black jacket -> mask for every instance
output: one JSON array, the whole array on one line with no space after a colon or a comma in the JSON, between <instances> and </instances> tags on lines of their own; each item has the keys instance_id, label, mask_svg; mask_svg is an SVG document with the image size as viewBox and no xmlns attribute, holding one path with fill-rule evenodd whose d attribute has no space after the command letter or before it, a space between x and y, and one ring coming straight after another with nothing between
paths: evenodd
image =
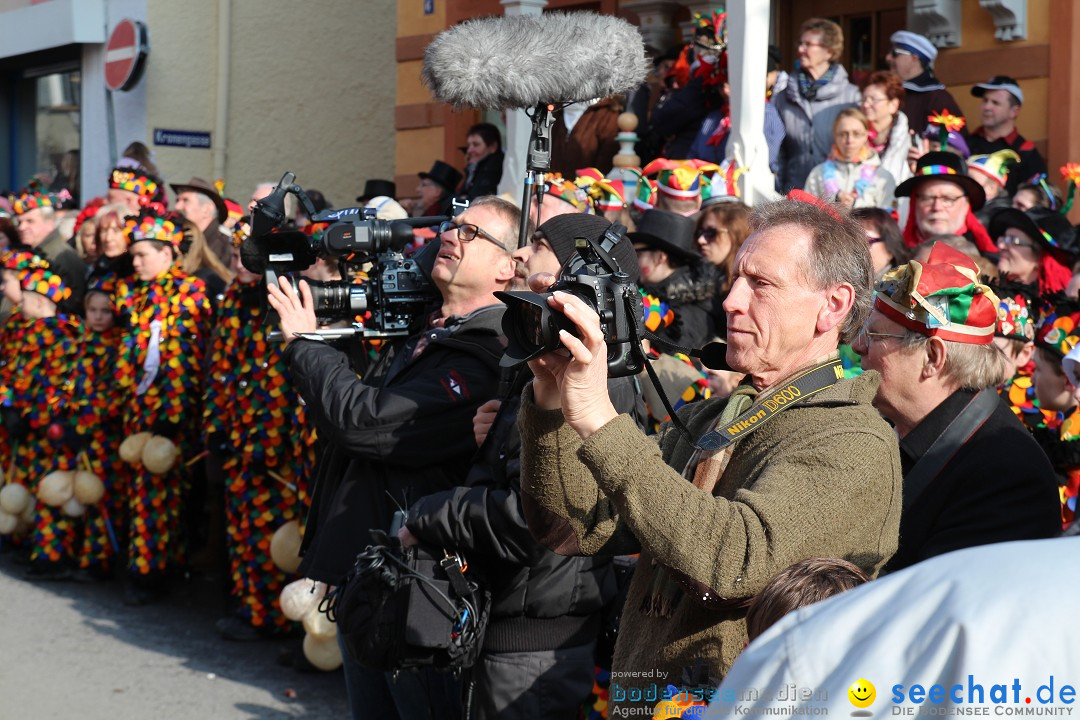
<instances>
[{"instance_id":1,"label":"black jacket","mask_svg":"<svg viewBox=\"0 0 1080 720\"><path fill-rule=\"evenodd\" d=\"M886 566L886 571L895 571L940 554L964 548L1006 541L1055 537L1060 530L1060 504L1054 472L1045 454L1007 405L999 403L989 418L954 455L911 506L907 507L908 485L904 486L905 510L901 517L899 549ZM960 390L948 397L900 442L901 463L905 477L934 441L975 395L972 391Z\"/></svg>"},{"instance_id":2,"label":"black jacket","mask_svg":"<svg viewBox=\"0 0 1080 720\"><path fill-rule=\"evenodd\" d=\"M561 557L536 542L527 528L520 502L520 437L516 426L522 388L532 378L528 368L509 373L500 396L502 405L463 486L423 497L411 507L407 527L421 541L464 553L472 568L480 570L493 596L491 617L483 649L488 652L528 652L580 646L596 638L601 612L614 598L616 588L609 557ZM631 413L641 425L644 419L644 404L634 378L620 378L609 381L612 401L618 411Z\"/></svg>"},{"instance_id":3,"label":"black jacket","mask_svg":"<svg viewBox=\"0 0 1080 720\"><path fill-rule=\"evenodd\" d=\"M689 348L700 348L717 336L717 317L723 317L722 305L723 299L717 296L717 291L722 285L717 283L716 276L721 269L703 260L692 265L679 267L663 281L656 283L639 283L645 291L667 302L675 314L675 323L655 333L664 340ZM720 322L722 328L727 322Z\"/></svg>"},{"instance_id":4,"label":"black jacket","mask_svg":"<svg viewBox=\"0 0 1080 720\"><path fill-rule=\"evenodd\" d=\"M1033 142L1024 138L1015 130L1008 136L991 141L985 137L983 127L972 131L967 141L972 154L988 154L1006 149L1012 149L1021 157L1020 162L1010 168L1006 184L1006 191L1010 197L1014 195L1021 184L1032 182L1034 177L1047 172L1047 168L1044 160Z\"/></svg>"},{"instance_id":5,"label":"black jacket","mask_svg":"<svg viewBox=\"0 0 1080 720\"><path fill-rule=\"evenodd\" d=\"M482 196L499 194L497 189L502 177L504 158L504 152L500 150L479 160L471 172L466 167L466 177L463 183L461 194L470 201Z\"/></svg>"},{"instance_id":6,"label":"black jacket","mask_svg":"<svg viewBox=\"0 0 1080 720\"><path fill-rule=\"evenodd\" d=\"M444 329L429 329L386 348L363 381L357 378L345 354L317 341L299 340L290 343L284 354L295 384L326 448L316 468L312 501L302 546L301 575L338 585L352 566L356 555L371 543L370 528L388 529L397 506L406 508L417 498L461 484L476 449L471 422L478 406L498 393L498 363L505 345L499 330L504 305L485 307L462 318L451 318ZM415 359L410 359L421 337L429 343Z\"/></svg>"}]
</instances>

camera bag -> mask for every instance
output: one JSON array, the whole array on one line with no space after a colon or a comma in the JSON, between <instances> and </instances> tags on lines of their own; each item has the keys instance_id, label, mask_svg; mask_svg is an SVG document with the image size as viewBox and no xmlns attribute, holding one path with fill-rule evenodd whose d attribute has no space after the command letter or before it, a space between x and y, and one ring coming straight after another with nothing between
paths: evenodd
<instances>
[{"instance_id":1,"label":"camera bag","mask_svg":"<svg viewBox=\"0 0 1080 720\"><path fill-rule=\"evenodd\" d=\"M373 532L378 544L369 546L359 555L345 582L326 598L326 613L335 621L347 651L357 663L369 669L388 672L425 667L453 670L470 668L479 655L490 612L490 594L466 574L467 566L460 557L423 545L403 547L398 540L380 532Z\"/></svg>"}]
</instances>

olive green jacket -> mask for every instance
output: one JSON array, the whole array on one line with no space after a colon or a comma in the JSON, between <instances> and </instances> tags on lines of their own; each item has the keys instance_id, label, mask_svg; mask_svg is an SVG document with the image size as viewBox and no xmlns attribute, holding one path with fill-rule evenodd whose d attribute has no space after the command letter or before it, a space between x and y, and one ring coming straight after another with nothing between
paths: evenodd
<instances>
[{"instance_id":1,"label":"olive green jacket","mask_svg":"<svg viewBox=\"0 0 1080 720\"><path fill-rule=\"evenodd\" d=\"M710 497L680 475L694 450L669 423L657 438L645 437L625 415L610 422L583 442L563 420L561 412L539 410L532 401L531 386L525 389L519 421L522 440L522 489L527 521L537 539L561 554L641 554L623 612L613 665L613 680L620 688L719 683L746 643L745 605L778 571L809 557L845 558L874 575L897 550L902 478L896 434L871 405L879 383L877 372L867 372L854 379L845 379L777 415L735 445L729 464ZM642 608L662 564L688 589L667 618L643 614ZM678 412L696 438L714 427L725 400L710 400L686 406ZM633 679L620 673L653 672L656 677Z\"/></svg>"}]
</instances>

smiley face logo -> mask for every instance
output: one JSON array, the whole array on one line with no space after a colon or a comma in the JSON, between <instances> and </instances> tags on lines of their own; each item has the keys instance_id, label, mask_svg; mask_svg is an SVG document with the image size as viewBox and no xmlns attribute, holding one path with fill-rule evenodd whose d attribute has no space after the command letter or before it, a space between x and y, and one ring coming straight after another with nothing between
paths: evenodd
<instances>
[{"instance_id":1,"label":"smiley face logo","mask_svg":"<svg viewBox=\"0 0 1080 720\"><path fill-rule=\"evenodd\" d=\"M867 708L873 703L876 697L876 691L874 685L865 679L860 679L849 687L848 696L851 703L858 708Z\"/></svg>"}]
</instances>

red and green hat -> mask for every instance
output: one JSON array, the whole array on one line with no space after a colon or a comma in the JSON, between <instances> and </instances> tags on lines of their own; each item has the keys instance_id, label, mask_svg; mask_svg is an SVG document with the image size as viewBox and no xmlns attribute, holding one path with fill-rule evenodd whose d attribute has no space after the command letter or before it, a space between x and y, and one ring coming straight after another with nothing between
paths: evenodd
<instances>
[{"instance_id":1,"label":"red and green hat","mask_svg":"<svg viewBox=\"0 0 1080 720\"><path fill-rule=\"evenodd\" d=\"M658 158L643 168L643 174L647 176L656 175L656 183L659 192L675 199L694 199L702 196L703 179L706 173L712 173L720 170L719 166L698 159L686 160L673 160L665 158Z\"/></svg>"},{"instance_id":2,"label":"red and green hat","mask_svg":"<svg viewBox=\"0 0 1080 720\"><path fill-rule=\"evenodd\" d=\"M137 217L132 217L127 219L124 231L130 245L142 241L158 241L171 245L177 254L181 254L181 243L183 239L183 228L177 224L173 215L162 215L148 209Z\"/></svg>"},{"instance_id":3,"label":"red and green hat","mask_svg":"<svg viewBox=\"0 0 1080 720\"><path fill-rule=\"evenodd\" d=\"M1044 308L1035 331L1035 344L1063 358L1075 347L1080 345L1080 304L1068 297L1057 295Z\"/></svg>"},{"instance_id":4,"label":"red and green hat","mask_svg":"<svg viewBox=\"0 0 1080 720\"><path fill-rule=\"evenodd\" d=\"M29 182L27 188L14 195L9 196L13 214L18 216L35 209L44 208L60 209L65 201L71 200L71 195L65 188L55 193L45 190L40 181L34 179Z\"/></svg>"},{"instance_id":5,"label":"red and green hat","mask_svg":"<svg viewBox=\"0 0 1080 720\"><path fill-rule=\"evenodd\" d=\"M990 288L979 281L979 267L964 254L942 243L935 243L926 262L912 261L886 274L878 284L873 309L911 330L932 337L969 344L991 344L997 325L999 300Z\"/></svg>"},{"instance_id":6,"label":"red and green hat","mask_svg":"<svg viewBox=\"0 0 1080 720\"><path fill-rule=\"evenodd\" d=\"M543 188L546 193L571 204L580 212L586 212L589 207L588 199L584 191L572 182L563 178L560 173L552 173L545 176L545 180Z\"/></svg>"},{"instance_id":7,"label":"red and green hat","mask_svg":"<svg viewBox=\"0 0 1080 720\"><path fill-rule=\"evenodd\" d=\"M607 179L594 168L587 168L582 170L578 170L575 184L584 191L591 205L598 214L607 211L619 211L627 207L626 189L622 180Z\"/></svg>"},{"instance_id":8,"label":"red and green hat","mask_svg":"<svg viewBox=\"0 0 1080 720\"><path fill-rule=\"evenodd\" d=\"M655 182L645 176L639 168L633 167L622 169L631 173L635 176L636 180L635 196L632 200L632 205L637 209L641 211L645 211L653 209L657 201L658 190Z\"/></svg>"},{"instance_id":9,"label":"red and green hat","mask_svg":"<svg viewBox=\"0 0 1080 720\"><path fill-rule=\"evenodd\" d=\"M55 273L47 259L33 252L25 250L8 250L0 254L0 264L3 268L16 272L21 289L26 292L33 292L43 296L57 304L71 296L71 290L63 281L59 274Z\"/></svg>"},{"instance_id":10,"label":"red and green hat","mask_svg":"<svg viewBox=\"0 0 1080 720\"><path fill-rule=\"evenodd\" d=\"M707 181L702 188L703 207L723 202L738 201L740 196L737 181L747 168L737 166L733 159L727 159L713 170L705 173Z\"/></svg>"}]
</instances>

